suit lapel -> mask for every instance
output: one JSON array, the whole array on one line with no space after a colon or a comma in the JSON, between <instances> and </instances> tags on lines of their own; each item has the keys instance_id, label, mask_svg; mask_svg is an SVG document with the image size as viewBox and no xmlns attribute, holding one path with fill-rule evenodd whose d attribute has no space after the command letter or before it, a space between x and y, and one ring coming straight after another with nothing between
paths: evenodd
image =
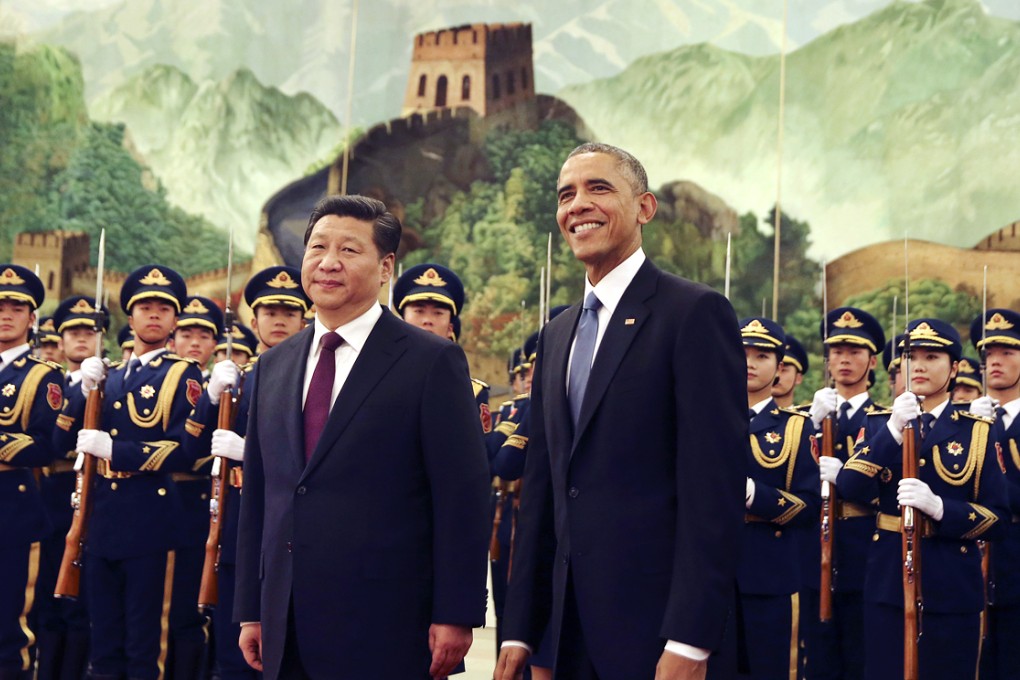
<instances>
[{"instance_id":1,"label":"suit lapel","mask_svg":"<svg viewBox=\"0 0 1020 680\"><path fill-rule=\"evenodd\" d=\"M370 334L355 362L337 397L315 450L302 476L303 479L320 463L341 435L365 399L383 378L407 347L405 342L407 335L403 321L385 311Z\"/></svg>"},{"instance_id":2,"label":"suit lapel","mask_svg":"<svg viewBox=\"0 0 1020 680\"><path fill-rule=\"evenodd\" d=\"M280 358L277 383L281 397L283 424L286 442L298 442L301 446L289 446L300 471L305 467L304 450L304 427L302 399L307 360L314 334L313 326L309 326L296 336L293 350ZM259 375L265 375L256 364L256 371L260 371Z\"/></svg>"},{"instance_id":3,"label":"suit lapel","mask_svg":"<svg viewBox=\"0 0 1020 680\"><path fill-rule=\"evenodd\" d=\"M585 392L577 427L573 437L572 453L602 400L628 349L647 319L650 311L644 302L654 294L658 272L650 260L646 260L625 291L610 319L598 349Z\"/></svg>"},{"instance_id":4,"label":"suit lapel","mask_svg":"<svg viewBox=\"0 0 1020 680\"><path fill-rule=\"evenodd\" d=\"M577 304L559 317L570 323L553 323L545 327L542 333L543 352L540 364L535 368L543 374L543 395L546 412L545 416L546 430L550 454L554 456L559 451L569 451L573 431L571 415L566 390L567 363L574 334L581 310L581 305ZM544 365L552 368L548 373L543 370Z\"/></svg>"}]
</instances>

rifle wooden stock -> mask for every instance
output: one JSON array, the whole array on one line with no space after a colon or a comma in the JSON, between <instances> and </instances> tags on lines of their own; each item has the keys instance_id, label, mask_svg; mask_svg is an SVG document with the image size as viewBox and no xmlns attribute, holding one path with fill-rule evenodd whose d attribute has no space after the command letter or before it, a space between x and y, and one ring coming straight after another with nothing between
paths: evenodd
<instances>
[{"instance_id":1,"label":"rifle wooden stock","mask_svg":"<svg viewBox=\"0 0 1020 680\"><path fill-rule=\"evenodd\" d=\"M498 532L502 522L504 499L500 481L500 485L496 489L496 504L490 541L489 549L491 561L495 562L500 559L500 547L498 539Z\"/></svg>"},{"instance_id":2,"label":"rifle wooden stock","mask_svg":"<svg viewBox=\"0 0 1020 680\"><path fill-rule=\"evenodd\" d=\"M923 609L921 587L921 557L920 540L923 533L923 514L910 507L902 506L900 519L902 540L904 607L904 680L918 680L918 644L920 633L920 621ZM914 428L909 422L903 430L902 464L903 468L902 478L916 478L918 466Z\"/></svg>"},{"instance_id":3,"label":"rifle wooden stock","mask_svg":"<svg viewBox=\"0 0 1020 680\"><path fill-rule=\"evenodd\" d=\"M990 556L991 546L987 541L979 540L977 542L981 556L981 567L984 598L984 605L981 616L981 638L984 640L988 638L989 631L988 610L990 602L989 591L990 561Z\"/></svg>"},{"instance_id":4,"label":"rifle wooden stock","mask_svg":"<svg viewBox=\"0 0 1020 680\"><path fill-rule=\"evenodd\" d=\"M92 492L97 466L97 458L87 453L81 455L82 463L76 474L76 488L72 498L74 512L71 525L65 539L65 547L59 570L54 592L56 598L77 599L80 592L80 579L84 548L87 538L88 522L92 506ZM89 393L86 402L83 424L83 429L100 429L103 394L101 388L96 388Z\"/></svg>"},{"instance_id":5,"label":"rifle wooden stock","mask_svg":"<svg viewBox=\"0 0 1020 680\"><path fill-rule=\"evenodd\" d=\"M205 553L198 600L199 610L214 610L218 602L218 583L217 574L221 552L223 519L228 496L231 462L226 458L217 458L214 464L214 471L211 482L209 531L205 547ZM232 430L235 415L231 391L226 389L220 397L217 429Z\"/></svg>"},{"instance_id":6,"label":"rifle wooden stock","mask_svg":"<svg viewBox=\"0 0 1020 680\"><path fill-rule=\"evenodd\" d=\"M819 616L820 621L825 622L832 620L833 557L836 521L836 490L834 485L823 481L822 488L821 526L820 531L821 553ZM832 457L834 448L835 430L833 417L830 413L822 422L823 436L822 455Z\"/></svg>"}]
</instances>

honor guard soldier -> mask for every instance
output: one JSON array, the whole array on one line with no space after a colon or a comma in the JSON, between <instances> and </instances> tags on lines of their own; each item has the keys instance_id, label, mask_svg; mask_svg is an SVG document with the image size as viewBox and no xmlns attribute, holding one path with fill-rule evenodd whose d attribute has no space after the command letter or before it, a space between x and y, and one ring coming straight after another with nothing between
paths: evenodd
<instances>
[{"instance_id":1,"label":"honor guard soldier","mask_svg":"<svg viewBox=\"0 0 1020 680\"><path fill-rule=\"evenodd\" d=\"M1020 638L1020 421L1017 417L1020 412L1020 313L1005 309L989 309L984 316L976 317L970 327L970 338L973 345L983 356L987 381L987 397L973 402L969 410L976 411L980 401L1000 403L993 432L1000 459L1004 467L1011 521L1005 524L1002 538L989 545L989 576L987 584L987 627L982 653L980 676L983 680L1003 680L1007 678L1020 678L1020 656L1014 646ZM981 366L972 374L963 374L963 360L961 360L961 373L957 379L957 388L962 379L976 380L979 395L981 390Z\"/></svg>"},{"instance_id":2,"label":"honor guard soldier","mask_svg":"<svg viewBox=\"0 0 1020 680\"><path fill-rule=\"evenodd\" d=\"M234 323L230 332L231 348L234 363L240 367L246 365L254 359L259 343L253 332L248 327ZM215 359L217 363L227 358L228 342L227 334L223 333L219 336L215 351Z\"/></svg>"},{"instance_id":3,"label":"honor guard soldier","mask_svg":"<svg viewBox=\"0 0 1020 680\"><path fill-rule=\"evenodd\" d=\"M903 334L899 334L893 339L887 342L883 351L883 365L887 374L891 398L894 399L904 391L904 377L901 370L900 344L903 338Z\"/></svg>"},{"instance_id":4,"label":"honor guard soldier","mask_svg":"<svg viewBox=\"0 0 1020 680\"><path fill-rule=\"evenodd\" d=\"M786 334L786 340L784 358L780 369L778 381L772 389L772 396L779 408L794 408L795 389L803 383L803 377L809 368L809 362L807 353L802 344L793 336Z\"/></svg>"},{"instance_id":5,"label":"honor guard soldier","mask_svg":"<svg viewBox=\"0 0 1020 680\"><path fill-rule=\"evenodd\" d=\"M121 351L121 361L126 362L130 359L134 346L134 334L129 324L120 329L117 335L117 341Z\"/></svg>"},{"instance_id":6,"label":"honor guard soldier","mask_svg":"<svg viewBox=\"0 0 1020 680\"><path fill-rule=\"evenodd\" d=\"M900 348L904 355L901 367L910 390L896 397L890 412L877 412L868 418L865 431L855 444L854 453L835 478L840 497L867 504L877 497L879 510L867 558L864 597L865 602L864 639L865 675L869 680L900 679L904 677L904 564L900 507L914 507L919 539L921 572L919 592L923 594L923 607L919 607L918 642L919 676L927 680L956 679L975 675L981 639L980 623L985 597L978 541L1000 537L1009 518L1005 482L989 420L949 402L962 348L959 335L951 325L936 319L924 318L911 321ZM903 479L903 438L907 432L916 440L917 478Z\"/></svg>"},{"instance_id":7,"label":"honor guard soldier","mask_svg":"<svg viewBox=\"0 0 1020 680\"><path fill-rule=\"evenodd\" d=\"M61 339L54 322L54 318L52 316L41 318L39 326L39 334L35 341L38 345L38 356L48 361L58 364L63 364L64 358L61 343Z\"/></svg>"},{"instance_id":8,"label":"honor guard soldier","mask_svg":"<svg viewBox=\"0 0 1020 680\"><path fill-rule=\"evenodd\" d=\"M961 357L959 364L959 370L952 396L952 401L970 403L983 395L983 390L981 370L981 364L977 360L967 357Z\"/></svg>"},{"instance_id":9,"label":"honor guard soldier","mask_svg":"<svg viewBox=\"0 0 1020 680\"><path fill-rule=\"evenodd\" d=\"M785 335L778 323L762 317L751 317L740 322L747 365L747 385L750 446L745 502L746 508L742 558L737 575L751 678L796 678L799 670L799 591L802 583L798 534L792 529L811 525L817 518L820 504L818 468L811 450L811 426L807 417L795 411L779 409L771 395L785 352Z\"/></svg>"},{"instance_id":10,"label":"honor guard soldier","mask_svg":"<svg viewBox=\"0 0 1020 680\"><path fill-rule=\"evenodd\" d=\"M858 434L864 426L868 414L877 409L868 392L879 354L885 343L885 335L879 322L869 313L855 307L841 307L828 312L820 332L824 345L827 374L834 386L826 386L815 393L810 412L816 431L820 432L822 421L831 415L835 420L832 455L819 458L822 479L831 483L849 457ZM832 555L832 619L826 622L818 621L818 606L813 606L813 616L807 622L807 674L809 678L862 680L863 600L865 557L874 525L875 512L869 505L836 498L834 514L836 522ZM812 561L804 566L809 572L810 599L816 604L821 566L819 542L816 537Z\"/></svg>"},{"instance_id":11,"label":"honor guard soldier","mask_svg":"<svg viewBox=\"0 0 1020 680\"><path fill-rule=\"evenodd\" d=\"M208 532L212 458L207 451L204 456L198 458L190 470L171 473L183 506L183 513L178 524L179 542L175 548L175 556L168 653L165 677L183 680L199 677L207 634L205 627L206 621L196 606L203 567L205 542ZM215 350L217 339L224 325L224 317L218 306L210 299L200 296L189 296L178 318L172 341L173 353L193 361L203 374L203 385L208 376L207 366Z\"/></svg>"},{"instance_id":12,"label":"honor guard soldier","mask_svg":"<svg viewBox=\"0 0 1020 680\"><path fill-rule=\"evenodd\" d=\"M63 401L61 368L57 365L32 356L29 339L35 315L44 298L44 286L35 274L26 268L11 263L0 266L0 522L4 528L0 542L0 680L15 680L32 674L31 648L36 639L27 622L32 607L31 586L37 579L40 559L40 542L50 535L52 529L32 469L49 465L55 455L50 436Z\"/></svg>"},{"instance_id":13,"label":"honor guard soldier","mask_svg":"<svg viewBox=\"0 0 1020 680\"><path fill-rule=\"evenodd\" d=\"M215 653L217 676L222 680L254 680L260 676L245 661L238 645L240 627L233 619L234 588L237 532L243 471L244 436L247 426L250 393L257 371L257 357L251 359L255 351L254 336L246 328L235 325L232 332L231 352L233 361L226 357L227 345L224 335L215 349L225 357L214 366L207 386L187 423L184 444L190 458L199 460L213 454L233 463L227 481L229 496L223 504L222 527L218 562L216 568L218 602L213 617ZM245 301L254 312L254 323L260 339L258 347L269 349L304 328L304 317L311 304L300 284L300 272L293 267L275 266L258 272L249 280L244 293ZM225 390L238 387L233 430L217 429L220 399ZM203 516L203 540L209 534L209 506L205 505ZM197 596L192 599L192 606L197 609ZM239 370L237 363L245 364ZM210 488L207 480L205 490Z\"/></svg>"},{"instance_id":14,"label":"honor guard soldier","mask_svg":"<svg viewBox=\"0 0 1020 680\"><path fill-rule=\"evenodd\" d=\"M186 418L201 393L202 374L194 363L167 352L166 346L186 297L186 285L178 273L166 267L149 263L128 275L121 288L120 301L136 337L131 362L109 369L95 356L82 362L82 389L71 393L54 435L60 451L72 448L98 458L85 561L86 586L89 596L91 624L90 677L97 679L130 677L145 680L163 676L175 547L180 544L179 528L184 509L170 473L190 471L195 461L187 458L180 444ZM82 429L87 394L106 379L100 429Z\"/></svg>"},{"instance_id":15,"label":"honor guard soldier","mask_svg":"<svg viewBox=\"0 0 1020 680\"><path fill-rule=\"evenodd\" d=\"M88 656L89 622L85 596L74 599L56 599L53 594L65 545L65 538L73 519L73 509L69 502L76 485L74 466L77 453L72 448L57 452L53 462L42 470L40 490L54 530L42 544L40 570L36 590L36 609L38 613L37 654L38 661L37 678L43 680L83 677ZM54 313L53 320L68 365L63 394L69 395L80 389L82 360L96 355L96 310L94 297L76 295L63 300ZM108 310L102 309L102 331L107 330L109 319Z\"/></svg>"}]
</instances>

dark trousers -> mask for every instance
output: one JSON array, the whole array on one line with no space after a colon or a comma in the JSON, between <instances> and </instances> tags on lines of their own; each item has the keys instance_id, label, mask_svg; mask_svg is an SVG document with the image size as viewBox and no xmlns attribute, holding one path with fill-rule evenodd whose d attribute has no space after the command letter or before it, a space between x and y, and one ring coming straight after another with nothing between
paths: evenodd
<instances>
[{"instance_id":1,"label":"dark trousers","mask_svg":"<svg viewBox=\"0 0 1020 680\"><path fill-rule=\"evenodd\" d=\"M162 675L164 669L174 556L172 551L116 560L111 560L86 553L86 571L92 621L90 672L100 676L123 677L140 680L154 680Z\"/></svg>"},{"instance_id":2,"label":"dark trousers","mask_svg":"<svg viewBox=\"0 0 1020 680\"><path fill-rule=\"evenodd\" d=\"M205 616L200 613L197 606L204 559L204 545L180 547L175 550L172 597L169 618L169 651L166 668L166 678L177 680L195 680L201 677L201 668L207 635Z\"/></svg>"},{"instance_id":3,"label":"dark trousers","mask_svg":"<svg viewBox=\"0 0 1020 680\"><path fill-rule=\"evenodd\" d=\"M34 588L25 588L28 584L33 583L38 572L39 544L34 543L17 546L0 548L0 673L10 674L29 669L31 665L30 648L35 642L34 634L28 627L28 617L34 597Z\"/></svg>"},{"instance_id":4,"label":"dark trousers","mask_svg":"<svg viewBox=\"0 0 1020 680\"><path fill-rule=\"evenodd\" d=\"M980 614L942 614L925 611L922 620L922 634L919 643L919 676L925 680L959 680L963 678L972 678L976 675L980 640ZM903 640L904 632L902 608L872 603L864 603L865 641L865 677L869 680L903 680Z\"/></svg>"},{"instance_id":5,"label":"dark trousers","mask_svg":"<svg viewBox=\"0 0 1020 680\"><path fill-rule=\"evenodd\" d=\"M741 593L740 598L744 627L744 638L747 650L750 673L740 676L757 680L788 680L795 675L798 669L799 647L798 625L800 612L798 595L758 595Z\"/></svg>"},{"instance_id":6,"label":"dark trousers","mask_svg":"<svg viewBox=\"0 0 1020 680\"><path fill-rule=\"evenodd\" d=\"M802 627L806 628L806 677L812 680L864 680L863 644L864 628L864 611L863 598L861 592L836 592L832 594L833 619L824 623L819 621L817 590L812 592L814 605L813 611L804 613L811 619L802 620Z\"/></svg>"},{"instance_id":7,"label":"dark trousers","mask_svg":"<svg viewBox=\"0 0 1020 680\"><path fill-rule=\"evenodd\" d=\"M218 569L218 605L213 617L216 662L220 680L257 680L261 675L246 663L238 643L241 625L232 621L232 615L234 600L235 565L221 562Z\"/></svg>"},{"instance_id":8,"label":"dark trousers","mask_svg":"<svg viewBox=\"0 0 1020 680\"><path fill-rule=\"evenodd\" d=\"M585 642L577 607L571 573L568 577L563 616L554 669L554 679L559 680L600 680L593 665Z\"/></svg>"},{"instance_id":9,"label":"dark trousers","mask_svg":"<svg viewBox=\"0 0 1020 680\"><path fill-rule=\"evenodd\" d=\"M38 680L58 680L79 678L83 675L87 661L89 622L84 584L85 578L81 578L79 598L75 599L60 599L53 596L65 544L66 527L61 526L40 543L39 575L36 583L34 611L36 615L36 624L38 671Z\"/></svg>"},{"instance_id":10,"label":"dark trousers","mask_svg":"<svg viewBox=\"0 0 1020 680\"><path fill-rule=\"evenodd\" d=\"M988 629L981 655L981 680L1008 680L1020 678L1020 625L1020 604L1011 606L989 606L988 611Z\"/></svg>"}]
</instances>

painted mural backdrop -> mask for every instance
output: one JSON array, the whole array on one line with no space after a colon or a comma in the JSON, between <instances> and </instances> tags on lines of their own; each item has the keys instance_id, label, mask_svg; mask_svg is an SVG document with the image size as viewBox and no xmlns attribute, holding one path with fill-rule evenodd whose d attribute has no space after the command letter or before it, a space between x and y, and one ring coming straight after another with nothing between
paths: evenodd
<instances>
[{"instance_id":1,"label":"painted mural backdrop","mask_svg":"<svg viewBox=\"0 0 1020 680\"><path fill-rule=\"evenodd\" d=\"M352 56L353 3L325 0L278 3L244 0L0 0L0 257L9 257L12 235L31 228L113 233L112 267L125 270L146 259L160 260L193 275L222 266L229 226L242 250L255 256L278 233L262 211L272 196L318 192L346 143L385 122L388 135L404 110L416 34L472 24L530 24L533 70L525 86L538 103L526 123L472 127L468 138L426 126L445 156L470 160L418 189L382 187L398 204L411 235L404 261L439 260L463 272L470 295L465 321L468 349L499 357L532 325L548 234L554 230L554 181L563 153L584 138L624 145L645 162L663 210L646 233L647 250L663 267L722 287L726 233L734 236L733 301L740 314L756 313L771 297L773 208L782 178L783 250L780 320L811 343L817 331L819 263L876 242L909 236L967 249L1020 217L1015 172L1020 163L1020 4L1013 0L790 0L785 32L782 0L520 0L380 0L359 3ZM940 313L961 324L977 310L977 290L933 279L917 287L916 312ZM570 302L580 290L580 270L556 238L553 304ZM380 141L374 158L431 173L430 146L386 150ZM855 299L888 320L889 273ZM787 59L781 176L778 149L780 52L785 43Z\"/></svg>"}]
</instances>

